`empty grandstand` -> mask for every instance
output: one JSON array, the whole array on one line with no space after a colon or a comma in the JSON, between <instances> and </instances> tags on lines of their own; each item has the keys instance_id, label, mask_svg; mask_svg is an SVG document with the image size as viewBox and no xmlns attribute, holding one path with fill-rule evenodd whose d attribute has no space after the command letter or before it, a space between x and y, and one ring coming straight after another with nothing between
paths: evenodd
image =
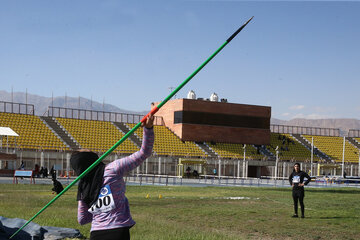
<instances>
[{"instance_id":1,"label":"empty grandstand","mask_svg":"<svg viewBox=\"0 0 360 240\"><path fill-rule=\"evenodd\" d=\"M154 145L154 152L159 155L181 156L192 157L209 157L196 143L188 141L182 141L173 133L165 126L154 125L154 132L156 137ZM141 140L142 138L142 129L138 129L135 133ZM128 123L127 125L132 129L135 125L135 124Z\"/></svg>"},{"instance_id":2,"label":"empty grandstand","mask_svg":"<svg viewBox=\"0 0 360 240\"><path fill-rule=\"evenodd\" d=\"M87 120L78 119L62 118L55 118L63 128L80 146L80 148L84 148L89 149L93 151L100 152L105 152L111 147L120 139L125 135L114 125L110 122L105 121ZM139 147L132 142L128 139L115 150L120 153L125 153L127 154L135 152L139 150Z\"/></svg>"},{"instance_id":3,"label":"empty grandstand","mask_svg":"<svg viewBox=\"0 0 360 240\"><path fill-rule=\"evenodd\" d=\"M307 139L310 143L311 142L313 137L313 143L318 149L326 154L333 160L337 162L342 162L343 158L343 149L344 151L344 161L347 162L354 162L352 163L358 162L359 159L358 154L359 150L353 145L344 138L343 137L327 136L319 136L303 135L303 137ZM344 143L345 144L345 148L343 148Z\"/></svg>"},{"instance_id":4,"label":"empty grandstand","mask_svg":"<svg viewBox=\"0 0 360 240\"><path fill-rule=\"evenodd\" d=\"M241 159L244 158L244 152L245 154L245 158L248 159L262 159L264 156L255 147L251 145L247 145L230 143L223 143L207 142L206 144L221 158L237 159Z\"/></svg>"},{"instance_id":5,"label":"empty grandstand","mask_svg":"<svg viewBox=\"0 0 360 240\"><path fill-rule=\"evenodd\" d=\"M33 115L23 114L8 113L0 112L0 126L5 127L9 127L20 135L16 139L11 137L8 143L10 147L15 148L25 149L42 150L70 150L60 138L54 134L42 120L37 116Z\"/></svg>"}]
</instances>

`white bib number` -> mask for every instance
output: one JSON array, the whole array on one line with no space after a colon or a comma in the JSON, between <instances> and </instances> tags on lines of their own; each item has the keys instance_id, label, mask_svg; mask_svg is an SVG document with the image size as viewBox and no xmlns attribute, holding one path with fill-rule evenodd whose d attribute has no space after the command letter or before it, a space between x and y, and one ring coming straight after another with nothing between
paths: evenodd
<instances>
[{"instance_id":1,"label":"white bib number","mask_svg":"<svg viewBox=\"0 0 360 240\"><path fill-rule=\"evenodd\" d=\"M100 191L100 193L97 202L96 202L87 210L91 213L95 215L96 214L108 212L115 208L115 205L112 193L109 185L105 185Z\"/></svg>"},{"instance_id":2,"label":"white bib number","mask_svg":"<svg viewBox=\"0 0 360 240\"><path fill-rule=\"evenodd\" d=\"M300 176L293 176L293 183L300 183Z\"/></svg>"}]
</instances>

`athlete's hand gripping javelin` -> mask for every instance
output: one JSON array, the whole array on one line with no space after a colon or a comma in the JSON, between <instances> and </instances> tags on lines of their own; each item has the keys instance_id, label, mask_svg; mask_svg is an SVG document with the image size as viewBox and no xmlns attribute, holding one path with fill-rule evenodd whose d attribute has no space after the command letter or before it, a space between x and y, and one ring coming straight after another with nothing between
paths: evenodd
<instances>
[{"instance_id":1,"label":"athlete's hand gripping javelin","mask_svg":"<svg viewBox=\"0 0 360 240\"><path fill-rule=\"evenodd\" d=\"M144 124L144 122L140 125L143 127L145 126L147 128L152 128L153 126L154 118L155 117L151 114L150 113L146 120Z\"/></svg>"}]
</instances>

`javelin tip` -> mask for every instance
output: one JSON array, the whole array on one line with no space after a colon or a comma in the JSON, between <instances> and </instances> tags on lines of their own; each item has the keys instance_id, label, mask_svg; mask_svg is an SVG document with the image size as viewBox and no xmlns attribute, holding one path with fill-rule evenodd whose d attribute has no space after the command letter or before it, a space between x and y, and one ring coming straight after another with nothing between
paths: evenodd
<instances>
[{"instance_id":1,"label":"javelin tip","mask_svg":"<svg viewBox=\"0 0 360 240\"><path fill-rule=\"evenodd\" d=\"M226 40L228 44L243 28L255 17L253 16L248 20L235 32Z\"/></svg>"}]
</instances>

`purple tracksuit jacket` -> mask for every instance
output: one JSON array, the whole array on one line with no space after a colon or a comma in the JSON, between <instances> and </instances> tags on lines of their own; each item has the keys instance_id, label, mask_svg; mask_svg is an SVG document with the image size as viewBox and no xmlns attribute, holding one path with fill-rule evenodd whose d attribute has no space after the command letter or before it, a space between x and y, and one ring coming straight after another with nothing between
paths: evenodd
<instances>
[{"instance_id":1,"label":"purple tracksuit jacket","mask_svg":"<svg viewBox=\"0 0 360 240\"><path fill-rule=\"evenodd\" d=\"M148 129L144 126L143 142L140 150L127 157L116 160L106 165L104 172L103 185L97 202L92 206L87 206L82 200L78 201L78 222L82 225L92 222L91 231L102 230L133 226L135 222L132 218L130 212L128 200L125 196L126 186L123 178L124 174L132 170L138 166L151 155L154 141L154 133L152 128Z\"/></svg>"}]
</instances>

